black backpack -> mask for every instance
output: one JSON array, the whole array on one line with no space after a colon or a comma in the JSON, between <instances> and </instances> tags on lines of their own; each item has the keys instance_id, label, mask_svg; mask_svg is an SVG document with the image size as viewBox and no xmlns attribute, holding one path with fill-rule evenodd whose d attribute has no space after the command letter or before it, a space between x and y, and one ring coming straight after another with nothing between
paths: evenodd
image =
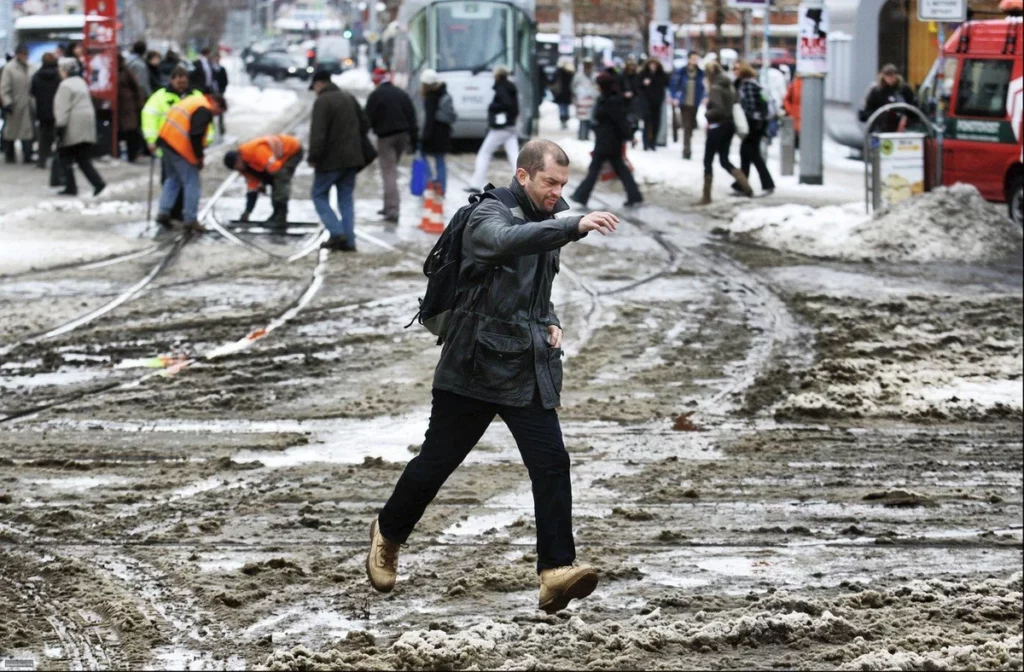
<instances>
[{"instance_id":1,"label":"black backpack","mask_svg":"<svg viewBox=\"0 0 1024 672\"><path fill-rule=\"evenodd\" d=\"M461 265L461 255L464 230L475 207L486 198L496 198L510 209L518 206L514 196L508 188L495 188L488 183L483 193L471 196L468 205L461 207L451 219L424 262L423 271L428 280L424 297L419 300L419 310L407 327L418 322L438 338L437 345L443 344L451 314L456 307L458 295L457 288Z\"/></svg>"}]
</instances>

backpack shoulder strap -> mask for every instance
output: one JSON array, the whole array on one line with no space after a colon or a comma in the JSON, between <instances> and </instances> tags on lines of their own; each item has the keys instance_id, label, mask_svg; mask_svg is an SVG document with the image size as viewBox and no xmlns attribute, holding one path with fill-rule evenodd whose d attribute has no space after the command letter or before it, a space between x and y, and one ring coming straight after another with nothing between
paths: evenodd
<instances>
[{"instance_id":1,"label":"backpack shoulder strap","mask_svg":"<svg viewBox=\"0 0 1024 672\"><path fill-rule=\"evenodd\" d=\"M481 198L493 198L498 200L504 205L511 210L519 207L515 197L511 190L505 187L487 189L481 194Z\"/></svg>"}]
</instances>

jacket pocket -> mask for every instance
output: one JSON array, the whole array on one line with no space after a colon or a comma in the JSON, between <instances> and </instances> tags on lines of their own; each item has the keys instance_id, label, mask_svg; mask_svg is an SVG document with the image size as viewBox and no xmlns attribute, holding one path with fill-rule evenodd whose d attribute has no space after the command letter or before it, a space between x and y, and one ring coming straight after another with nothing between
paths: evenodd
<instances>
[{"instance_id":1,"label":"jacket pocket","mask_svg":"<svg viewBox=\"0 0 1024 672\"><path fill-rule=\"evenodd\" d=\"M563 349L553 347L548 349L548 368L552 383L556 393L560 394L562 388L563 376L563 367L562 363Z\"/></svg>"},{"instance_id":2,"label":"jacket pocket","mask_svg":"<svg viewBox=\"0 0 1024 672\"><path fill-rule=\"evenodd\" d=\"M477 333L473 370L473 386L497 392L518 392L528 379L529 357L526 356L530 350L531 343L528 338L509 336L483 331Z\"/></svg>"}]
</instances>

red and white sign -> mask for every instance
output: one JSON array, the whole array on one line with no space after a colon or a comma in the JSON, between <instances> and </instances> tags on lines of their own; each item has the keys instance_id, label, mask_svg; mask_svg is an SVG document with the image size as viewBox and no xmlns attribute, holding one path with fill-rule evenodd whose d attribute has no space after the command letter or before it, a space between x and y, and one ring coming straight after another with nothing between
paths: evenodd
<instances>
[{"instance_id":1,"label":"red and white sign","mask_svg":"<svg viewBox=\"0 0 1024 672\"><path fill-rule=\"evenodd\" d=\"M801 75L821 75L827 73L827 36L829 29L829 21L828 12L823 3L819 2L814 4L800 4L799 10L797 57L797 72Z\"/></svg>"},{"instance_id":2,"label":"red and white sign","mask_svg":"<svg viewBox=\"0 0 1024 672\"><path fill-rule=\"evenodd\" d=\"M649 57L655 58L661 62L663 69L670 74L673 68L675 26L668 23L651 22L649 29Z\"/></svg>"}]
</instances>

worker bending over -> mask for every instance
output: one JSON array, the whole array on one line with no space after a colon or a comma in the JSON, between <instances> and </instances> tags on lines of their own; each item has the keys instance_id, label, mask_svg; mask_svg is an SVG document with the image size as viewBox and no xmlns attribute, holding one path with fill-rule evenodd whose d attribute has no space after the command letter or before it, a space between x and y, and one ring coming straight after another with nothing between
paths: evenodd
<instances>
[{"instance_id":1,"label":"worker bending over","mask_svg":"<svg viewBox=\"0 0 1024 672\"><path fill-rule=\"evenodd\" d=\"M258 137L240 145L237 151L228 151L224 157L224 163L231 170L236 170L246 177L248 190L245 210L239 220L248 222L260 193L267 185L272 187L271 197L273 213L266 223L277 228L284 228L287 223L288 202L290 198L292 180L297 167L303 158L303 149L300 141L293 136L281 134Z\"/></svg>"}]
</instances>

